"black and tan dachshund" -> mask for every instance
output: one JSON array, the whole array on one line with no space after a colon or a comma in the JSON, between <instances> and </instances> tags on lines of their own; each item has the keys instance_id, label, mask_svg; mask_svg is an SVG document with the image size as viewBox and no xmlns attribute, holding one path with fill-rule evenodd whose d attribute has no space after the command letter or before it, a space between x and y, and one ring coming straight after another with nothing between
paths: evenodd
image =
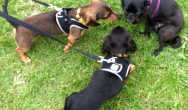
<instances>
[{"instance_id":1,"label":"black and tan dachshund","mask_svg":"<svg viewBox=\"0 0 188 110\"><path fill-rule=\"evenodd\" d=\"M113 11L112 10L109 5L101 0L91 0L91 3L80 8L65 9L56 11L51 11L45 12L29 17L25 18L23 21L29 24L34 26L39 29L48 33L55 35L65 34L68 35L68 42L66 46L64 48L64 52L67 53L70 48L74 45L78 38L79 38L84 35L86 27L92 27L100 25L97 21L101 20L116 21L120 18L120 16L117 12ZM25 53L29 51L34 40L37 38L38 34L22 26L12 23L11 23L15 28L15 33L14 35L17 46L16 51L19 55L24 63L27 63L31 61L30 59ZM7 9L7 0L5 0L4 12L8 13Z\"/></svg>"},{"instance_id":2,"label":"black and tan dachshund","mask_svg":"<svg viewBox=\"0 0 188 110\"><path fill-rule=\"evenodd\" d=\"M127 56L128 52L132 52L136 51L137 48L135 43L132 38L126 31L123 27L117 26L119 27L115 27L109 35L107 35L103 44L102 51L106 55L104 58L109 60L103 62L101 70L97 70L94 72L90 82L87 87L82 90L83 91L73 93L69 96L66 99L65 103L64 110L99 110L100 107L105 101L118 95L118 94L121 90L123 86L123 81L127 81L129 74L129 72L132 72L134 68L134 65L130 64L130 60Z\"/></svg>"}]
</instances>

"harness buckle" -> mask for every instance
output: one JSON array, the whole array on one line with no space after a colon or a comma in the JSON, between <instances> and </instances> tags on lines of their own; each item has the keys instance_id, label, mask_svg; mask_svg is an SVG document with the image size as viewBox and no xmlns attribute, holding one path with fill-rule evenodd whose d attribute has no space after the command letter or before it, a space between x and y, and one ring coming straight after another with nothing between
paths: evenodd
<instances>
[{"instance_id":1,"label":"harness buckle","mask_svg":"<svg viewBox=\"0 0 188 110\"><path fill-rule=\"evenodd\" d=\"M100 59L96 61L100 63L101 63L105 61L105 62L110 63L115 63L115 59L118 57L113 57L109 59L105 59L103 56L99 56Z\"/></svg>"}]
</instances>

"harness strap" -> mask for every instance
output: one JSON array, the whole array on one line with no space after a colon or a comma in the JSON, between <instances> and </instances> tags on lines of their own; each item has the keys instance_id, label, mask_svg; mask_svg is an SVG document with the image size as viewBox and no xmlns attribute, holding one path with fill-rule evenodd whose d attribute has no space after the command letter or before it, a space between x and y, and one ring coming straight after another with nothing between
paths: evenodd
<instances>
[{"instance_id":1,"label":"harness strap","mask_svg":"<svg viewBox=\"0 0 188 110\"><path fill-rule=\"evenodd\" d=\"M69 17L68 14L68 12L70 9L63 8L62 10L58 11L57 10L56 17L56 21L60 29L63 33L69 34L70 29L73 27L79 28L80 29L84 29L84 30L88 29L88 27L84 25L80 22L74 18L73 17Z\"/></svg>"},{"instance_id":2,"label":"harness strap","mask_svg":"<svg viewBox=\"0 0 188 110\"><path fill-rule=\"evenodd\" d=\"M109 57L107 55L103 61L102 69L100 69L116 76L122 81L128 77L130 69L131 66L129 61L126 59L124 59L120 58L122 59L115 57Z\"/></svg>"},{"instance_id":3,"label":"harness strap","mask_svg":"<svg viewBox=\"0 0 188 110\"><path fill-rule=\"evenodd\" d=\"M151 17L154 17L159 8L160 4L160 0L157 0L157 5L155 10Z\"/></svg>"},{"instance_id":4,"label":"harness strap","mask_svg":"<svg viewBox=\"0 0 188 110\"><path fill-rule=\"evenodd\" d=\"M113 63L110 68L104 68L101 70L106 71L115 75L122 81L123 81L123 79L118 73L122 71L123 67L122 64L119 64Z\"/></svg>"},{"instance_id":5,"label":"harness strap","mask_svg":"<svg viewBox=\"0 0 188 110\"><path fill-rule=\"evenodd\" d=\"M162 1L158 0L157 0L157 4L154 12L152 13L151 18L153 18L158 10L160 6L160 2ZM148 5L146 9L148 10L151 4L152 4L153 0L149 0L150 4L150 5Z\"/></svg>"},{"instance_id":6,"label":"harness strap","mask_svg":"<svg viewBox=\"0 0 188 110\"><path fill-rule=\"evenodd\" d=\"M38 29L38 28L35 27L29 24L15 18L1 11L0 12L0 16L1 16L6 19L6 20L22 26L39 34L42 35L49 37L50 39L54 39L53 40L58 42L64 45L66 45L66 43L62 41L48 33ZM82 54L83 55L88 57L97 61L101 59L100 57L95 55L91 54L88 53L73 47L71 48L76 51L77 51L77 52Z\"/></svg>"}]
</instances>

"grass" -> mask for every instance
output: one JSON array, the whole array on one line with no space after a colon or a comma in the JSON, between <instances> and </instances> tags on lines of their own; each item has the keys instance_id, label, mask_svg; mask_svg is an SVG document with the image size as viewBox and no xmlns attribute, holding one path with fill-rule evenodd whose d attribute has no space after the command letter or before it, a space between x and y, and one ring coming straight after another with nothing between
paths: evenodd
<instances>
[{"instance_id":1,"label":"grass","mask_svg":"<svg viewBox=\"0 0 188 110\"><path fill-rule=\"evenodd\" d=\"M62 108L64 105L65 98L73 92L80 91L87 85L94 70L100 68L100 64L79 54L72 50L67 54L63 54L63 48L64 46L45 37L39 37L34 43L31 50L27 54L32 60L32 62L28 64L23 64L20 59L15 50L15 45L12 28L3 18L0 18L0 27L1 25L0 34L0 110L56 110ZM127 84L126 83L118 96L106 102L102 105L101 110L178 110L187 110L188 104L188 50L188 13L187 15L188 9L187 7L188 1L179 0L177 1L183 12L185 20L185 25L181 32L183 46L177 49L165 48L163 52L159 56L155 57L151 56L151 52L158 47L157 35L154 33L148 38L138 34L134 29L139 30L144 30L144 23L136 25L126 23L123 16L119 21L113 23L100 21L102 25L87 31L84 37L79 40L76 44L76 48L98 55L102 55L100 51L104 38L110 31L114 27L120 25L124 26L134 38L138 47L138 51L130 56L135 65L136 69L130 77L130 79ZM9 4L9 10L10 14L20 19L44 11L50 10L43 6L32 2L31 0L11 0ZM88 0L81 0L78 2L75 0L55 0L57 1L49 0L42 0L42 1L53 4L59 7L79 7L90 2ZM120 5L120 0L116 1L110 0L104 0L111 5L113 9L123 15ZM59 38L66 41L66 37L59 36ZM1 0L0 5L3 5L3 0Z\"/></svg>"}]
</instances>

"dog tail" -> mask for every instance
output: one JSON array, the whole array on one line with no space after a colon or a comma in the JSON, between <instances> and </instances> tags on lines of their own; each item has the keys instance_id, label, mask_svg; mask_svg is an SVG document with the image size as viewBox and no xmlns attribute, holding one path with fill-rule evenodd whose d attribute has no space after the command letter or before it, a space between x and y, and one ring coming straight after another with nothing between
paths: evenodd
<instances>
[{"instance_id":1,"label":"dog tail","mask_svg":"<svg viewBox=\"0 0 188 110\"><path fill-rule=\"evenodd\" d=\"M5 0L4 2L3 9L3 13L7 14L8 16L8 9L7 11L8 5L8 0ZM15 28L19 25L6 19L11 25Z\"/></svg>"},{"instance_id":2,"label":"dog tail","mask_svg":"<svg viewBox=\"0 0 188 110\"><path fill-rule=\"evenodd\" d=\"M172 46L172 48L179 48L181 45L181 40L180 36L176 36L173 40L170 41L170 46Z\"/></svg>"}]
</instances>

